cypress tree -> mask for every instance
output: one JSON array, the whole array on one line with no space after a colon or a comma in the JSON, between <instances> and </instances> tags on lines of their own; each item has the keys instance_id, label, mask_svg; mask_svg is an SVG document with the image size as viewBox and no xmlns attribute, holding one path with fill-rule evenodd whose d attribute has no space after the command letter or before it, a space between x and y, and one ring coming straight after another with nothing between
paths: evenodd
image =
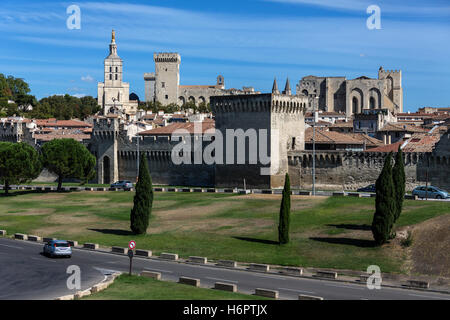
<instances>
[{"instance_id":1,"label":"cypress tree","mask_svg":"<svg viewBox=\"0 0 450 320\"><path fill-rule=\"evenodd\" d=\"M148 226L152 207L153 199L153 193L151 177L148 169L147 160L145 155L141 157L139 169L139 174L138 181L136 185L136 192L134 198L134 205L131 211L130 218L130 227L133 233L138 234L145 234Z\"/></svg>"},{"instance_id":2,"label":"cypress tree","mask_svg":"<svg viewBox=\"0 0 450 320\"><path fill-rule=\"evenodd\" d=\"M283 191L281 205L280 209L278 233L279 233L279 244L287 244L289 241L289 234L290 214L290 210L291 206L290 199L291 194L290 185L290 181L289 176L286 172L285 183Z\"/></svg>"},{"instance_id":3,"label":"cypress tree","mask_svg":"<svg viewBox=\"0 0 450 320\"><path fill-rule=\"evenodd\" d=\"M395 199L396 197L395 205L395 209L394 224L400 216L402 209L404 200L405 188L406 179L405 178L404 163L402 151L400 147L399 148L395 158L395 164L393 168L393 180L395 188Z\"/></svg>"},{"instance_id":4,"label":"cypress tree","mask_svg":"<svg viewBox=\"0 0 450 320\"><path fill-rule=\"evenodd\" d=\"M392 174L392 168L391 164L392 160L392 152L387 157L380 175L376 182L376 209L372 224L372 231L376 244L379 245L386 243L390 236L393 224L395 211L395 189Z\"/></svg>"}]
</instances>

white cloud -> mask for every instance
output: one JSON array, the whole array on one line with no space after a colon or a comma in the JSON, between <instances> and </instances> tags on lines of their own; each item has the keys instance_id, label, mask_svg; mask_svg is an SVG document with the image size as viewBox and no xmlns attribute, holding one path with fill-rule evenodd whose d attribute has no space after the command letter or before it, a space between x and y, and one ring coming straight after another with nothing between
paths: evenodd
<instances>
[{"instance_id":1,"label":"white cloud","mask_svg":"<svg viewBox=\"0 0 450 320\"><path fill-rule=\"evenodd\" d=\"M435 16L444 17L450 15L450 6L427 6L420 3L418 5L410 1L405 5L393 5L391 1L358 0L261 0L267 2L271 2L293 4L315 6L321 7L334 10L347 11L359 11L364 12L368 6L375 4L379 6L382 12L403 14L425 16Z\"/></svg>"},{"instance_id":2,"label":"white cloud","mask_svg":"<svg viewBox=\"0 0 450 320\"><path fill-rule=\"evenodd\" d=\"M85 76L82 76L81 79L83 82L87 82L90 83L94 82L95 79L89 75Z\"/></svg>"}]
</instances>

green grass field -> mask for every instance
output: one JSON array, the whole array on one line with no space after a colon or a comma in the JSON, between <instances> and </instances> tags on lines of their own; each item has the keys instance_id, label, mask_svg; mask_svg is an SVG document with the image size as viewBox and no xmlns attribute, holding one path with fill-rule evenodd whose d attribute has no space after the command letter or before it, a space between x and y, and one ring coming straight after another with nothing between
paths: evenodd
<instances>
[{"instance_id":1,"label":"green grass field","mask_svg":"<svg viewBox=\"0 0 450 320\"><path fill-rule=\"evenodd\" d=\"M173 282L160 281L148 278L136 276L130 276L125 274L118 277L112 285L105 290L82 299L83 300L268 300L266 298L243 294L238 293L234 293L205 288L201 288L180 284Z\"/></svg>"},{"instance_id":2,"label":"green grass field","mask_svg":"<svg viewBox=\"0 0 450 320\"><path fill-rule=\"evenodd\" d=\"M379 265L383 272L403 273L407 250L396 244L389 244L382 247L374 247L370 229L374 208L374 198L332 197L292 197L291 242L281 247L277 242L278 213L281 199L281 195L247 195L196 193L156 193L149 228L146 235L136 237L130 232L129 218L134 192L95 192L37 193L20 191L8 197L0 197L0 229L6 229L10 235L17 232L87 242L94 242L106 246L126 246L131 239L136 240L138 249L152 249L155 255L164 251L178 253L181 257L194 256L205 256L209 259L228 259L237 261L308 267L366 270L368 265ZM450 203L406 200L403 213L397 224L397 228L420 223L431 218L450 213Z\"/></svg>"}]
</instances>

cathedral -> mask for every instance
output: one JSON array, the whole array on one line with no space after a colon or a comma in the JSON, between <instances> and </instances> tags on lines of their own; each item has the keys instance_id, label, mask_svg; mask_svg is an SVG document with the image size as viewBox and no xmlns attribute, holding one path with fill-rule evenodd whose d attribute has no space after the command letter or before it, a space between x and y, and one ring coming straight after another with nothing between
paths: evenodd
<instances>
[{"instance_id":1,"label":"cathedral","mask_svg":"<svg viewBox=\"0 0 450 320\"><path fill-rule=\"evenodd\" d=\"M355 114L361 113L366 109L388 109L394 114L403 113L403 100L402 77L401 70L385 70L380 66L377 79L370 78L365 76L350 80L348 80L344 77L323 77L311 76L303 77L297 85L297 95L303 95L309 97L309 110L313 109L328 112L337 112L344 113L349 117Z\"/></svg>"},{"instance_id":2,"label":"cathedral","mask_svg":"<svg viewBox=\"0 0 450 320\"><path fill-rule=\"evenodd\" d=\"M101 107L104 115L111 114L116 114L129 119L131 115L135 115L138 109L138 100L129 100L130 94L130 84L123 82L123 60L117 55L117 45L115 41L115 32L113 29L111 42L109 46L109 54L104 61L104 82L98 83L98 103Z\"/></svg>"}]
</instances>

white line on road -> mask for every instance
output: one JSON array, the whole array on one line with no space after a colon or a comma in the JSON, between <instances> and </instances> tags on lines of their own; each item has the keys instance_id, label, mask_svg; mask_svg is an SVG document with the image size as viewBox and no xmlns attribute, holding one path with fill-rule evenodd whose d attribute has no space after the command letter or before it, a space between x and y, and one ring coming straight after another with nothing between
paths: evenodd
<instances>
[{"instance_id":1,"label":"white line on road","mask_svg":"<svg viewBox=\"0 0 450 320\"><path fill-rule=\"evenodd\" d=\"M341 288L355 289L358 290L364 290L367 288L356 287L350 286L340 285L336 285L332 284L324 283L324 285L329 286L331 286Z\"/></svg>"},{"instance_id":2,"label":"white line on road","mask_svg":"<svg viewBox=\"0 0 450 320\"><path fill-rule=\"evenodd\" d=\"M282 280L287 280L289 279L281 278L284 276L275 276L277 275L271 276L257 273L253 273L252 275L257 277L261 277L273 279Z\"/></svg>"},{"instance_id":3,"label":"white line on road","mask_svg":"<svg viewBox=\"0 0 450 320\"><path fill-rule=\"evenodd\" d=\"M165 273L173 273L172 271L157 269L151 268L153 269L145 268L142 270L147 271L157 271Z\"/></svg>"},{"instance_id":4,"label":"white line on road","mask_svg":"<svg viewBox=\"0 0 450 320\"><path fill-rule=\"evenodd\" d=\"M234 283L236 283L237 285L238 281L236 281L230 280L217 278L211 277L206 277L206 279L215 280L227 282Z\"/></svg>"},{"instance_id":5,"label":"white line on road","mask_svg":"<svg viewBox=\"0 0 450 320\"><path fill-rule=\"evenodd\" d=\"M313 294L316 292L314 292L299 290L284 288L279 288L276 290L292 291L292 292L307 293Z\"/></svg>"},{"instance_id":6,"label":"white line on road","mask_svg":"<svg viewBox=\"0 0 450 320\"><path fill-rule=\"evenodd\" d=\"M17 246L13 246L9 245L0 244L0 246L11 247L9 248L14 248L18 249L23 250L23 248Z\"/></svg>"},{"instance_id":7,"label":"white line on road","mask_svg":"<svg viewBox=\"0 0 450 320\"><path fill-rule=\"evenodd\" d=\"M46 261L56 263L56 261L54 260L48 259L44 259L32 257L29 259L41 261L43 262Z\"/></svg>"},{"instance_id":8,"label":"white line on road","mask_svg":"<svg viewBox=\"0 0 450 320\"><path fill-rule=\"evenodd\" d=\"M450 300L450 299L445 298L441 297L433 296L420 295L414 294L409 294L407 295L421 297L432 299Z\"/></svg>"}]
</instances>

